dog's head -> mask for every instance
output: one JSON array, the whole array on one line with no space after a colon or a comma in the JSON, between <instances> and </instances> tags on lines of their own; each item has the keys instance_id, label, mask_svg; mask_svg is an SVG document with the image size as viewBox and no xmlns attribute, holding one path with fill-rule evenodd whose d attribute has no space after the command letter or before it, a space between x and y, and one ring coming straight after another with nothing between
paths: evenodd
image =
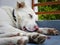
<instances>
[{"instance_id":1,"label":"dog's head","mask_svg":"<svg viewBox=\"0 0 60 45\"><path fill-rule=\"evenodd\" d=\"M38 27L36 21L38 18L37 16L32 9L23 2L17 2L17 11L18 17L21 19L17 22L19 22L19 26L22 30L26 30L31 31L38 30Z\"/></svg>"}]
</instances>

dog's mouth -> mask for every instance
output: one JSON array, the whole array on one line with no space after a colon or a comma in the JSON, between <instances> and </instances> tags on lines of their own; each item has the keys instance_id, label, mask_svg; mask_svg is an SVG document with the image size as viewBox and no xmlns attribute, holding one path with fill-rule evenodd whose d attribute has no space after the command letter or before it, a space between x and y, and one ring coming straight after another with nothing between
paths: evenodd
<instances>
[{"instance_id":1,"label":"dog's mouth","mask_svg":"<svg viewBox=\"0 0 60 45\"><path fill-rule=\"evenodd\" d=\"M40 29L38 28L40 27L34 26L33 28L29 28L25 26L21 29L25 31L33 32Z\"/></svg>"}]
</instances>

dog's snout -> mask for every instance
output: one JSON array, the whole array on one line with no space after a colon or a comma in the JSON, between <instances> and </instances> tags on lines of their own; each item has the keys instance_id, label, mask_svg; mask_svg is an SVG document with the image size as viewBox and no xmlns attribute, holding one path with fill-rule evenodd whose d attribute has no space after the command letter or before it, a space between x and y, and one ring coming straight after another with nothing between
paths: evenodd
<instances>
[{"instance_id":1,"label":"dog's snout","mask_svg":"<svg viewBox=\"0 0 60 45\"><path fill-rule=\"evenodd\" d=\"M34 29L37 30L40 28L38 26L34 26Z\"/></svg>"}]
</instances>

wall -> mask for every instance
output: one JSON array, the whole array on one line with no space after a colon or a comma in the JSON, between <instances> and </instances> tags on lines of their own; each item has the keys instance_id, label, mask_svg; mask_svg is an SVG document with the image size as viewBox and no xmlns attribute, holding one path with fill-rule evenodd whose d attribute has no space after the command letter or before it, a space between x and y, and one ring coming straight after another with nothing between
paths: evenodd
<instances>
[{"instance_id":1,"label":"wall","mask_svg":"<svg viewBox=\"0 0 60 45\"><path fill-rule=\"evenodd\" d=\"M0 7L3 6L10 6L15 7L16 5L17 0L0 0ZM25 0L25 2L28 6L32 7L32 0ZM33 11L37 12L38 10L38 8L37 7L33 8L36 10ZM39 1L35 0L35 4L36 3Z\"/></svg>"},{"instance_id":2,"label":"wall","mask_svg":"<svg viewBox=\"0 0 60 45\"><path fill-rule=\"evenodd\" d=\"M0 0L0 7L3 6L10 6L15 7L16 5L17 0ZM25 3L29 5L31 8L31 0L25 0Z\"/></svg>"},{"instance_id":3,"label":"wall","mask_svg":"<svg viewBox=\"0 0 60 45\"><path fill-rule=\"evenodd\" d=\"M10 6L15 7L16 5L16 0L0 0L0 7L3 6Z\"/></svg>"}]
</instances>

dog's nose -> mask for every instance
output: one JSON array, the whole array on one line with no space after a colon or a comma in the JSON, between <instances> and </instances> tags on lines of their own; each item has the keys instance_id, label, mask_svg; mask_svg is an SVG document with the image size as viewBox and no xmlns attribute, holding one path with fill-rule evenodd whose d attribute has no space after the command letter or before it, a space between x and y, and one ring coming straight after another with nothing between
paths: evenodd
<instances>
[{"instance_id":1,"label":"dog's nose","mask_svg":"<svg viewBox=\"0 0 60 45\"><path fill-rule=\"evenodd\" d=\"M34 26L34 29L37 30L40 28L38 26Z\"/></svg>"}]
</instances>

